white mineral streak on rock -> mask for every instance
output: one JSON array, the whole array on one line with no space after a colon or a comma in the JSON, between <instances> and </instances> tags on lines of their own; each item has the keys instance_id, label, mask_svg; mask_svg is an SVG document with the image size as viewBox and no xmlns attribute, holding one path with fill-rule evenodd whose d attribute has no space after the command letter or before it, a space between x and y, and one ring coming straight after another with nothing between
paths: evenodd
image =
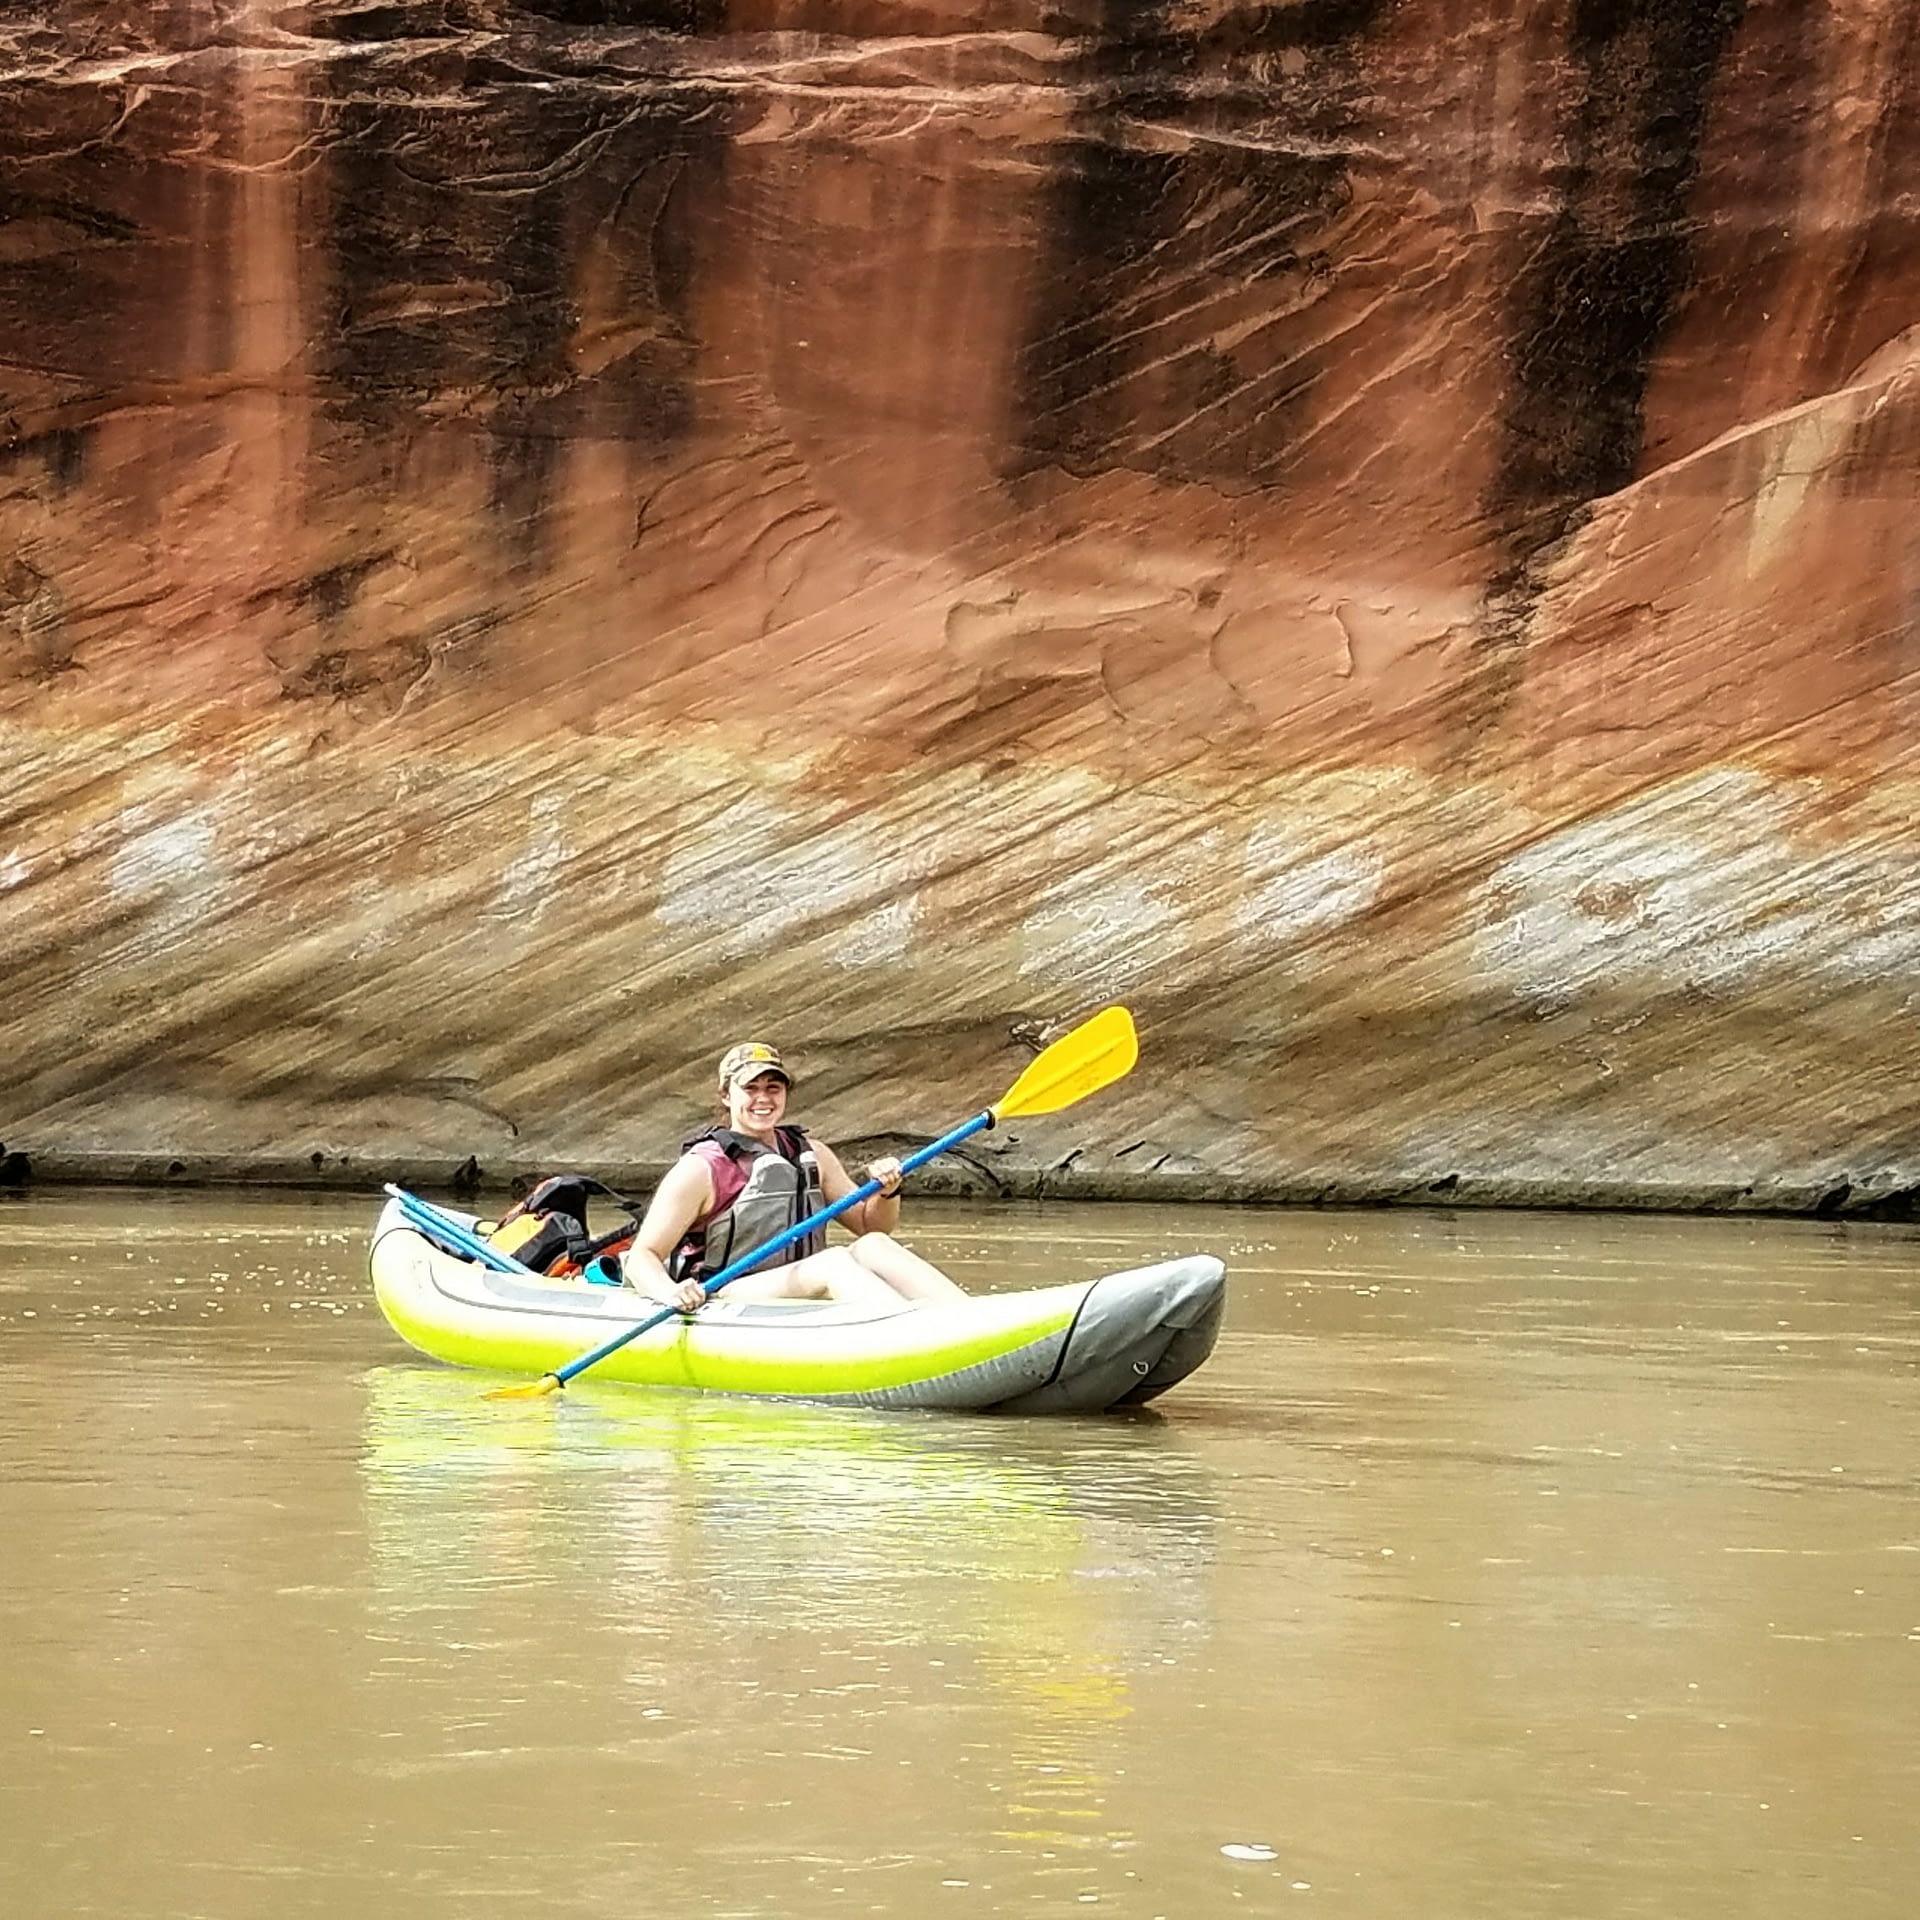
<instances>
[{"instance_id":1,"label":"white mineral streak on rock","mask_svg":"<svg viewBox=\"0 0 1920 1920\"><path fill-rule=\"evenodd\" d=\"M846 928L828 944L828 959L848 968L884 965L905 959L919 915L918 895L910 895L887 903Z\"/></svg>"},{"instance_id":2,"label":"white mineral streak on rock","mask_svg":"<svg viewBox=\"0 0 1920 1920\"><path fill-rule=\"evenodd\" d=\"M125 809L119 820L125 837L111 858L107 888L118 901L142 904L149 909L144 923L130 944L134 949L158 948L195 926L218 907L223 889L223 876L214 864L215 826L203 811L197 810L152 824L154 809L144 804Z\"/></svg>"},{"instance_id":3,"label":"white mineral streak on rock","mask_svg":"<svg viewBox=\"0 0 1920 1920\"><path fill-rule=\"evenodd\" d=\"M1823 969L1851 981L1897 980L1906 987L1920 980L1920 875L1911 863L1883 858L1850 862L1856 873L1844 883L1848 893L1857 890L1866 911L1854 907L1855 936L1821 957Z\"/></svg>"},{"instance_id":4,"label":"white mineral streak on rock","mask_svg":"<svg viewBox=\"0 0 1920 1920\"><path fill-rule=\"evenodd\" d=\"M732 960L795 938L808 926L854 914L856 923L838 936L852 941L855 953L876 952L892 937L884 928L863 928L866 921L904 904L899 895L912 883L911 861L888 850L872 823L865 820L817 826L796 806L744 796L684 827L666 861L655 920L713 941L718 955ZM898 927L898 947L903 950L911 919ZM856 956L849 964L873 964Z\"/></svg>"},{"instance_id":5,"label":"white mineral streak on rock","mask_svg":"<svg viewBox=\"0 0 1920 1920\"><path fill-rule=\"evenodd\" d=\"M531 805L531 830L526 844L504 867L494 896L484 911L487 918L508 921L529 930L538 924L556 899L558 879L571 853L563 832L567 796L558 792L538 793Z\"/></svg>"},{"instance_id":6,"label":"white mineral streak on rock","mask_svg":"<svg viewBox=\"0 0 1920 1920\"><path fill-rule=\"evenodd\" d=\"M1379 849L1356 842L1328 848L1326 828L1282 820L1262 822L1248 834L1243 860L1244 887L1232 918L1236 935L1251 946L1278 946L1360 917L1378 897L1384 883L1384 862Z\"/></svg>"},{"instance_id":7,"label":"white mineral streak on rock","mask_svg":"<svg viewBox=\"0 0 1920 1920\"><path fill-rule=\"evenodd\" d=\"M1480 957L1485 970L1529 999L1554 1003L1600 988L1640 993L1691 987L1728 991L1771 971L1871 977L1920 968L1920 880L1894 858L1856 846L1812 855L1796 851L1790 837L1797 823L1818 824L1820 795L1811 782L1793 788L1746 770L1718 769L1687 778L1542 841L1496 871L1479 896Z\"/></svg>"},{"instance_id":8,"label":"white mineral streak on rock","mask_svg":"<svg viewBox=\"0 0 1920 1920\"><path fill-rule=\"evenodd\" d=\"M8 853L4 859L0 859L0 890L9 890L24 884L31 872L31 864L16 850Z\"/></svg>"},{"instance_id":9,"label":"white mineral streak on rock","mask_svg":"<svg viewBox=\"0 0 1920 1920\"><path fill-rule=\"evenodd\" d=\"M1182 978L1192 943L1178 900L1199 852L1188 810L1160 793L1123 791L1089 776L1054 774L1008 811L1035 821L1034 831L1011 842L1003 859L995 863L1000 898L1033 902L1018 922L1017 971L1021 978L1069 985L1076 1000L1116 995L1149 978L1164 987Z\"/></svg>"},{"instance_id":10,"label":"white mineral streak on rock","mask_svg":"<svg viewBox=\"0 0 1920 1920\"><path fill-rule=\"evenodd\" d=\"M1137 878L1115 877L1056 890L1056 897L1027 916L1022 929L1021 974L1074 981L1100 994L1114 994L1162 970L1161 955L1178 931L1177 915L1150 882Z\"/></svg>"},{"instance_id":11,"label":"white mineral streak on rock","mask_svg":"<svg viewBox=\"0 0 1920 1920\"><path fill-rule=\"evenodd\" d=\"M1801 864L1801 885L1811 911L1819 914L1828 937L1802 959L1812 972L1850 981L1889 981L1910 988L1920 976L1920 865L1915 862L1913 829L1902 821L1894 846L1876 845L1857 837Z\"/></svg>"}]
</instances>

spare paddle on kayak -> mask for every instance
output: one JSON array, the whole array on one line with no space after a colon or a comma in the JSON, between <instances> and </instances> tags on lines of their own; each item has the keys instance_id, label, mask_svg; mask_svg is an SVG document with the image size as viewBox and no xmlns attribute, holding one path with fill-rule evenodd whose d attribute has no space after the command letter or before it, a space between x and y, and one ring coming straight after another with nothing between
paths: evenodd
<instances>
[{"instance_id":1,"label":"spare paddle on kayak","mask_svg":"<svg viewBox=\"0 0 1920 1920\"><path fill-rule=\"evenodd\" d=\"M457 1217L390 1182L383 1189L396 1203L410 1226L441 1245L501 1274L519 1276L546 1271L514 1256ZM631 1219L598 1236L578 1244L576 1268L590 1273L592 1262L604 1254L611 1254L631 1240L637 1228Z\"/></svg>"},{"instance_id":2,"label":"spare paddle on kayak","mask_svg":"<svg viewBox=\"0 0 1920 1920\"><path fill-rule=\"evenodd\" d=\"M1001 1100L902 1162L903 1177L1002 1119L1036 1116L1058 1111L1123 1077L1138 1060L1137 1037L1132 1017L1124 1007L1109 1007L1046 1048L1028 1066ZM882 1191L880 1181L870 1179L836 1202L792 1226L705 1281L704 1290L709 1297L780 1250ZM644 1333L680 1315L680 1309L668 1305L578 1359L527 1385L493 1390L486 1395L490 1400L547 1396Z\"/></svg>"}]
</instances>

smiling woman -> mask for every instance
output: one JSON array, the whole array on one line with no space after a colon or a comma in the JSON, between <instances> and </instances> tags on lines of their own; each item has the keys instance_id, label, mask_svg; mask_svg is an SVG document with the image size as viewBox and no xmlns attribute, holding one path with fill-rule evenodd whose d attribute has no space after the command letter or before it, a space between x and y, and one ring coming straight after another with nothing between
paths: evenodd
<instances>
[{"instance_id":1,"label":"smiling woman","mask_svg":"<svg viewBox=\"0 0 1920 1920\"><path fill-rule=\"evenodd\" d=\"M635 1244L622 1263L629 1283L648 1297L690 1312L703 1304L707 1279L857 1189L832 1147L784 1119L792 1080L777 1049L761 1041L732 1046L719 1062L719 1091L727 1119L691 1140L654 1195ZM731 1285L734 1299L829 1299L868 1304L897 1305L963 1298L963 1290L944 1273L890 1237L899 1220L900 1162L884 1157L866 1170L881 1191L857 1202L842 1215L857 1236L851 1246L826 1247L824 1229L801 1237Z\"/></svg>"}]
</instances>

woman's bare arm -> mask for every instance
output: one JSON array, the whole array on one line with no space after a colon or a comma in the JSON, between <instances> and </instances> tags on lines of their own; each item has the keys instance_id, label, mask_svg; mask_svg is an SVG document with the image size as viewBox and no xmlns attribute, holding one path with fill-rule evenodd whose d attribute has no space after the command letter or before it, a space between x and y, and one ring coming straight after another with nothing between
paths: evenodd
<instances>
[{"instance_id":1,"label":"woman's bare arm","mask_svg":"<svg viewBox=\"0 0 1920 1920\"><path fill-rule=\"evenodd\" d=\"M715 1197L710 1171L699 1154L685 1154L664 1175L650 1202L634 1244L622 1259L626 1281L647 1297L691 1312L705 1297L700 1284L692 1280L674 1281L666 1264L698 1218L711 1209Z\"/></svg>"},{"instance_id":2,"label":"woman's bare arm","mask_svg":"<svg viewBox=\"0 0 1920 1920\"><path fill-rule=\"evenodd\" d=\"M899 1226L900 1202L895 1192L871 1196L841 1216L842 1222L854 1233L877 1232L891 1234ZM863 1184L854 1180L831 1147L809 1134L808 1139L819 1163L823 1194L828 1204L833 1204ZM889 1160L874 1162L868 1177L875 1177L882 1168L891 1168L897 1175L899 1163Z\"/></svg>"}]
</instances>

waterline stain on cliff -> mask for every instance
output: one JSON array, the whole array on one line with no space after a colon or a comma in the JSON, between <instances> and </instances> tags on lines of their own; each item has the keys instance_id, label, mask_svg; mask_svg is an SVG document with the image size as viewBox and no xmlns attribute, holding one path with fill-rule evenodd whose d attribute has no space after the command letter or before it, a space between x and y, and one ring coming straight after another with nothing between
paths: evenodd
<instances>
[{"instance_id":1,"label":"waterline stain on cliff","mask_svg":"<svg viewBox=\"0 0 1920 1920\"><path fill-rule=\"evenodd\" d=\"M1712 85L1745 10L1745 0L1575 0L1569 43L1582 83L1565 142L1570 155L1558 208L1513 291L1508 390L1498 465L1487 506L1503 557L1488 587L1479 656L1463 694L1463 729L1473 737L1497 721L1519 685L1528 623L1539 590L1538 565L1584 518L1590 504L1631 482L1641 454L1646 389L1654 357L1692 273L1690 205Z\"/></svg>"},{"instance_id":2,"label":"waterline stain on cliff","mask_svg":"<svg viewBox=\"0 0 1920 1920\"><path fill-rule=\"evenodd\" d=\"M565 25L593 28L633 29L677 36L709 36L725 30L730 0L518 0L518 11Z\"/></svg>"},{"instance_id":3,"label":"waterline stain on cliff","mask_svg":"<svg viewBox=\"0 0 1920 1920\"><path fill-rule=\"evenodd\" d=\"M62 496L75 490L84 481L94 429L88 425L56 427L34 436L20 432L17 421L0 396L0 474L12 470L23 460L36 460L53 496Z\"/></svg>"},{"instance_id":4,"label":"waterline stain on cliff","mask_svg":"<svg viewBox=\"0 0 1920 1920\"><path fill-rule=\"evenodd\" d=\"M495 24L473 0L362 0L314 18L304 29L316 37L363 43L450 38ZM514 13L571 27L634 29L677 36L714 34L724 30L729 0L515 0Z\"/></svg>"},{"instance_id":5,"label":"waterline stain on cliff","mask_svg":"<svg viewBox=\"0 0 1920 1920\"><path fill-rule=\"evenodd\" d=\"M1008 464L1015 474L1052 465L1081 476L1120 467L1242 491L1278 484L1300 432L1299 405L1320 373L1325 349L1313 312L1338 269L1336 226L1352 198L1345 150L1361 95L1360 46L1391 0L1320 0L1235 10L1205 29L1190 30L1173 0L1107 0L1070 80L1082 100L1056 174L1037 284L1042 288L1018 365L1017 416L1028 423Z\"/></svg>"},{"instance_id":6,"label":"waterline stain on cliff","mask_svg":"<svg viewBox=\"0 0 1920 1920\"><path fill-rule=\"evenodd\" d=\"M334 156L333 305L328 371L337 417L366 433L405 440L437 424L483 435L487 499L504 535L503 556L515 572L541 568L565 443L577 438L624 439L646 458L670 452L692 427L692 340L688 316L692 237L729 136L719 96L616 74L594 61L590 36L542 59L428 45L349 56L331 64L325 121ZM699 8L610 7L568 11L638 19L654 30L685 31Z\"/></svg>"},{"instance_id":7,"label":"waterline stain on cliff","mask_svg":"<svg viewBox=\"0 0 1920 1920\"><path fill-rule=\"evenodd\" d=\"M129 258L152 237L140 219L108 203L117 197L137 206L147 183L124 149L98 138L84 103L52 110L27 86L0 90L0 408L0 472L12 470L17 458L37 461L56 495L71 491L85 479L90 424L109 404L101 392L128 356L121 326L129 281L139 282ZM30 101L59 131L56 139L28 108Z\"/></svg>"}]
</instances>

